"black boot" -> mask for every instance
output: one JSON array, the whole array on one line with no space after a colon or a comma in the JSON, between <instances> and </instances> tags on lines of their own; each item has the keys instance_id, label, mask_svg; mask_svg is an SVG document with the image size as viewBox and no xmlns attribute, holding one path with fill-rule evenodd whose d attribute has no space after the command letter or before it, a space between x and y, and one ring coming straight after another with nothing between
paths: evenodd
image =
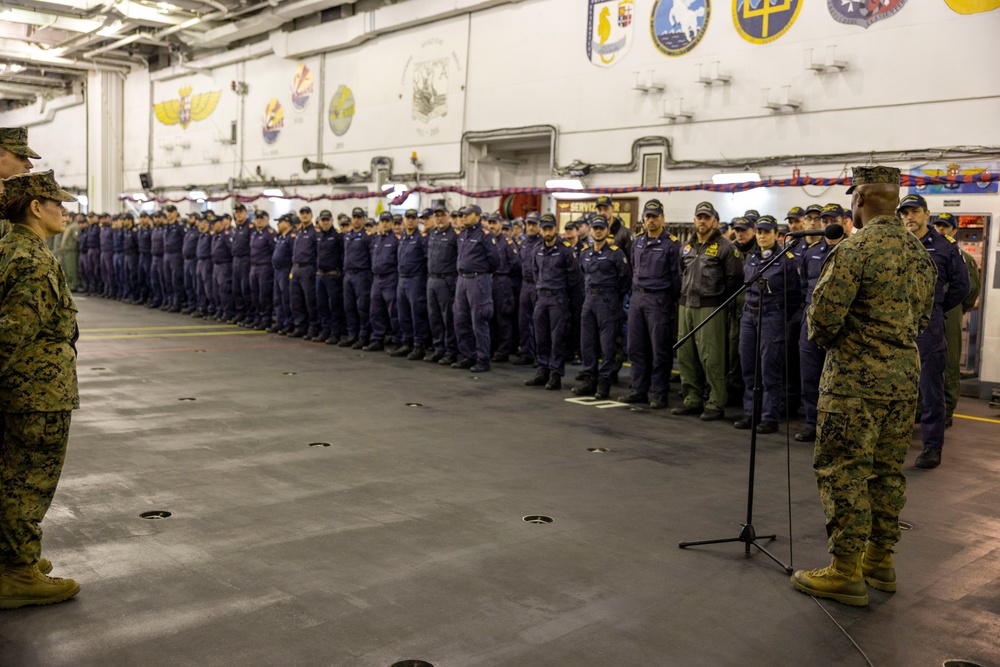
<instances>
[{"instance_id":1,"label":"black boot","mask_svg":"<svg viewBox=\"0 0 1000 667\"><path fill-rule=\"evenodd\" d=\"M550 373L546 370L539 369L534 377L524 382L525 386L545 386L548 382Z\"/></svg>"}]
</instances>

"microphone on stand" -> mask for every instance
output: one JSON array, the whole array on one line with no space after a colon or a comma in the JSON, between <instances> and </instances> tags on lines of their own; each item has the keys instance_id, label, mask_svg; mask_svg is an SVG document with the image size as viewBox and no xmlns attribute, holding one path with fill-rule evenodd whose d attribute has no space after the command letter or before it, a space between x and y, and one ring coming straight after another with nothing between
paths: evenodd
<instances>
[{"instance_id":1,"label":"microphone on stand","mask_svg":"<svg viewBox=\"0 0 1000 667\"><path fill-rule=\"evenodd\" d=\"M834 223L822 229L814 230L803 230L785 234L785 239L798 238L809 236L823 236L828 239L836 240L841 238L846 234L842 225Z\"/></svg>"}]
</instances>

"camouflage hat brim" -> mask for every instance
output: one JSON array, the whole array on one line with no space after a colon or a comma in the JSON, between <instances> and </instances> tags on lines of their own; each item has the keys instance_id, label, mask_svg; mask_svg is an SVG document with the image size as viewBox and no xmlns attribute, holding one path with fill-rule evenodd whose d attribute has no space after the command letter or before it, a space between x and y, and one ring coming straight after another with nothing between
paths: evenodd
<instances>
[{"instance_id":1,"label":"camouflage hat brim","mask_svg":"<svg viewBox=\"0 0 1000 667\"><path fill-rule=\"evenodd\" d=\"M59 197L52 197L53 200L64 202L74 202L78 201L78 197L61 188L58 188L57 193Z\"/></svg>"},{"instance_id":2,"label":"camouflage hat brim","mask_svg":"<svg viewBox=\"0 0 1000 667\"><path fill-rule=\"evenodd\" d=\"M41 159L41 156L27 146L26 145L22 147L5 147L11 152L24 158L33 159Z\"/></svg>"}]
</instances>

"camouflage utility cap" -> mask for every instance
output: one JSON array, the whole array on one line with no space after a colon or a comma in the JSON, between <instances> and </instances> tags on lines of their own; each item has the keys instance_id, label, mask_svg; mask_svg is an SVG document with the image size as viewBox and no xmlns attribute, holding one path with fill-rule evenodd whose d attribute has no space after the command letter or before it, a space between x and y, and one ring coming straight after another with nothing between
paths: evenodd
<instances>
[{"instance_id":1,"label":"camouflage utility cap","mask_svg":"<svg viewBox=\"0 0 1000 667\"><path fill-rule=\"evenodd\" d=\"M860 185L881 183L900 184L900 170L896 168L881 166L857 166L852 168L852 184L847 190L847 194L851 194L856 186Z\"/></svg>"},{"instance_id":2,"label":"camouflage utility cap","mask_svg":"<svg viewBox=\"0 0 1000 667\"><path fill-rule=\"evenodd\" d=\"M43 172L20 174L3 180L3 191L0 195L0 210L5 210L10 201L17 197L24 195L40 199L48 199L63 202L77 201L76 197L60 187L53 177L53 170Z\"/></svg>"},{"instance_id":3,"label":"camouflage utility cap","mask_svg":"<svg viewBox=\"0 0 1000 667\"><path fill-rule=\"evenodd\" d=\"M28 130L24 127L16 127L12 128L0 128L0 147L1 147L24 158L39 159L42 157L28 147L27 141L28 137Z\"/></svg>"}]
</instances>

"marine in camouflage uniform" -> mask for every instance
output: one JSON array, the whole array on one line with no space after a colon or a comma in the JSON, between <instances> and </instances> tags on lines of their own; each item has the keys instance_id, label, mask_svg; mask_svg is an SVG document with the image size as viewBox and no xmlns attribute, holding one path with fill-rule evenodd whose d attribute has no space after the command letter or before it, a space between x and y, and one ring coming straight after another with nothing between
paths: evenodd
<instances>
[{"instance_id":1,"label":"marine in camouflage uniform","mask_svg":"<svg viewBox=\"0 0 1000 667\"><path fill-rule=\"evenodd\" d=\"M863 220L863 230L843 240L826 259L807 314L809 339L827 351L821 380L814 465L825 516L832 563L825 569L794 572L792 582L799 591L853 605L867 605L866 581L879 590L894 591L896 585L890 550L900 537L898 515L905 502L905 479L901 469L910 443L920 372L916 336L929 323L937 271L927 251L893 214L899 188L899 169L876 167L855 167L853 181L854 200L852 208Z\"/></svg>"},{"instance_id":2,"label":"marine in camouflage uniform","mask_svg":"<svg viewBox=\"0 0 1000 667\"><path fill-rule=\"evenodd\" d=\"M75 581L45 577L40 570L41 522L53 498L64 460L70 425L71 410L79 407L76 368L76 308L62 271L43 241L63 225L52 213L51 202L75 201L73 196L60 188L49 172L25 174L4 180L0 208L15 223L11 232L0 242L0 402L4 429L0 462L0 609L56 602L70 598L80 590ZM31 201L31 208L15 207L17 202ZM42 204L41 212L34 211L36 202Z\"/></svg>"},{"instance_id":3,"label":"marine in camouflage uniform","mask_svg":"<svg viewBox=\"0 0 1000 667\"><path fill-rule=\"evenodd\" d=\"M40 159L39 155L30 149L27 144L28 130L23 127L0 128L0 180L31 171L32 165L30 159ZM4 237L11 229L11 225L4 215L0 213L0 238Z\"/></svg>"}]
</instances>

